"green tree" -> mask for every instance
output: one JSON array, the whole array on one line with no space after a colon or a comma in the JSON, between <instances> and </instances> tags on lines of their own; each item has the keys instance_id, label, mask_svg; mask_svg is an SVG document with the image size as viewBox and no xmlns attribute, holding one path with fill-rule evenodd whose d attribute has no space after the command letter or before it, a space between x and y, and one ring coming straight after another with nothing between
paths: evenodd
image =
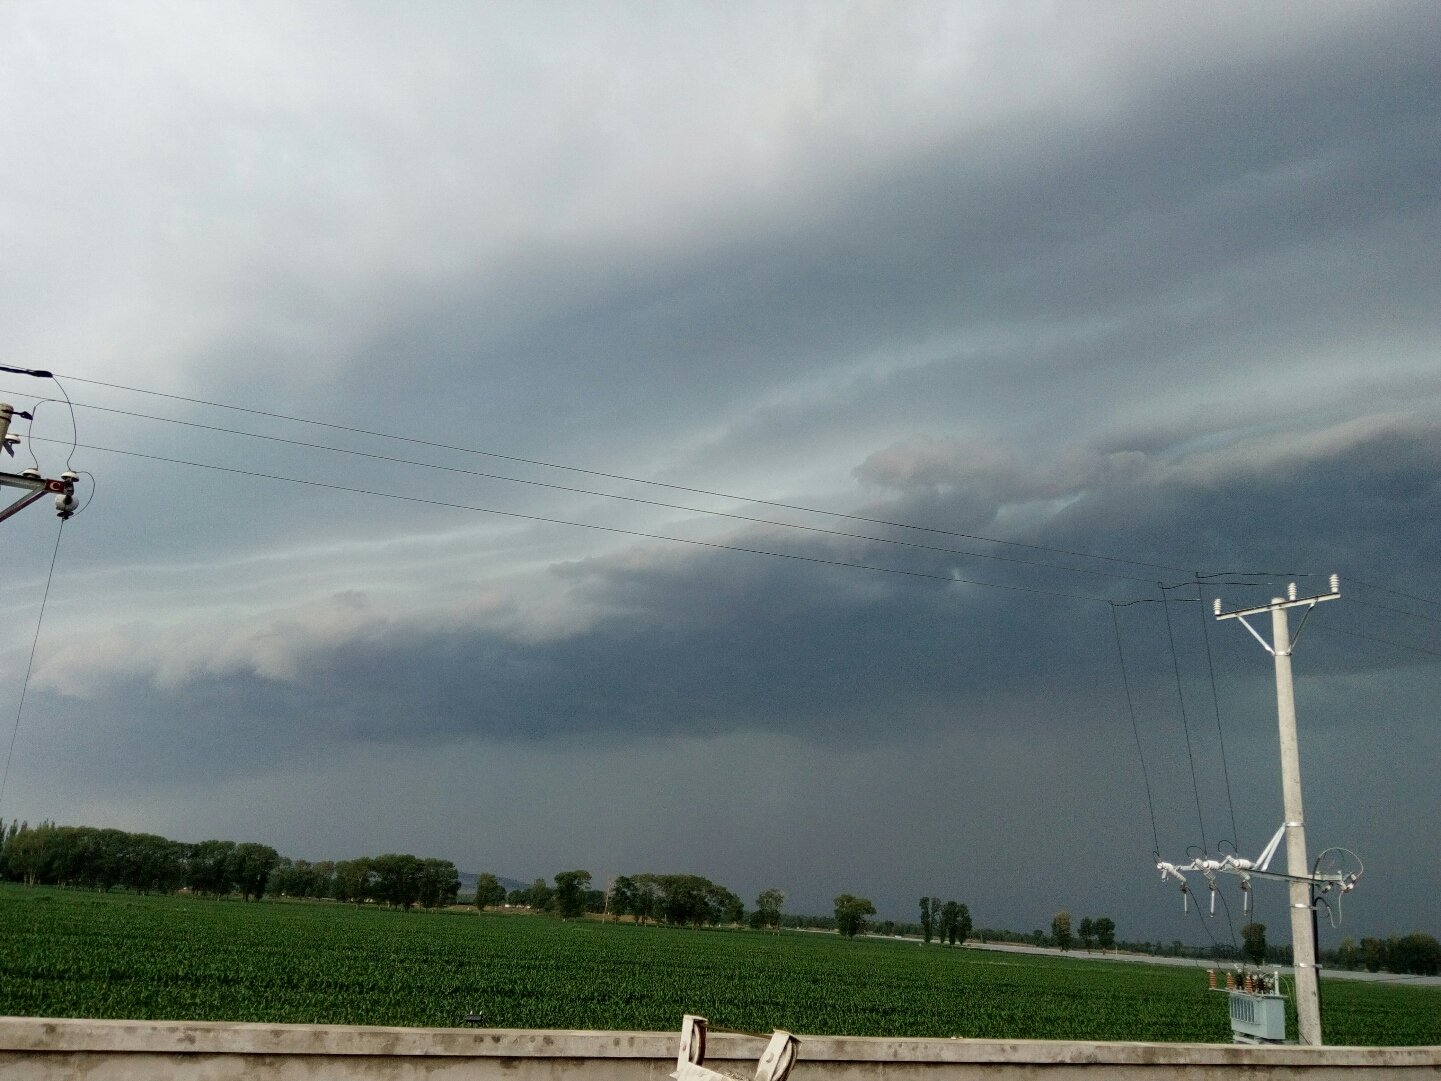
<instances>
[{"instance_id":1,"label":"green tree","mask_svg":"<svg viewBox=\"0 0 1441 1081\"><path fill-rule=\"evenodd\" d=\"M743 902L739 896L723 887L717 887L720 893L718 902L721 914L721 922L733 926L741 926L745 916Z\"/></svg>"},{"instance_id":2,"label":"green tree","mask_svg":"<svg viewBox=\"0 0 1441 1081\"><path fill-rule=\"evenodd\" d=\"M129 845L129 866L125 885L141 894L174 892L184 881L184 845L153 834L132 834Z\"/></svg>"},{"instance_id":3,"label":"green tree","mask_svg":"<svg viewBox=\"0 0 1441 1081\"><path fill-rule=\"evenodd\" d=\"M1082 948L1088 951L1091 949L1094 936L1094 927L1093 920L1089 917L1083 917L1078 926L1078 933Z\"/></svg>"},{"instance_id":4,"label":"green tree","mask_svg":"<svg viewBox=\"0 0 1441 1081\"><path fill-rule=\"evenodd\" d=\"M973 929L972 918L968 906L964 903L960 903L955 930L960 944L964 944L971 936Z\"/></svg>"},{"instance_id":5,"label":"green tree","mask_svg":"<svg viewBox=\"0 0 1441 1081\"><path fill-rule=\"evenodd\" d=\"M549 910L554 896L554 890L547 884L543 878L537 878L529 888L527 904L532 908L542 910Z\"/></svg>"},{"instance_id":6,"label":"green tree","mask_svg":"<svg viewBox=\"0 0 1441 1081\"><path fill-rule=\"evenodd\" d=\"M230 892L232 885L231 863L235 845L233 841L209 840L191 846L186 863L186 883L193 893L211 895L218 898Z\"/></svg>"},{"instance_id":7,"label":"green tree","mask_svg":"<svg viewBox=\"0 0 1441 1081\"><path fill-rule=\"evenodd\" d=\"M585 870L560 871L555 875L554 906L563 919L579 918L585 912L586 902L585 895L590 886L592 877L590 872Z\"/></svg>"},{"instance_id":8,"label":"green tree","mask_svg":"<svg viewBox=\"0 0 1441 1081\"><path fill-rule=\"evenodd\" d=\"M20 820L12 820L7 828L0 819L0 881L7 880L13 880L19 877L17 873L13 871L9 863L8 846L20 829Z\"/></svg>"},{"instance_id":9,"label":"green tree","mask_svg":"<svg viewBox=\"0 0 1441 1081\"><path fill-rule=\"evenodd\" d=\"M52 830L43 824L33 829L23 822L7 841L6 850L9 873L29 886L36 886L43 880L47 863L47 843Z\"/></svg>"},{"instance_id":10,"label":"green tree","mask_svg":"<svg viewBox=\"0 0 1441 1081\"><path fill-rule=\"evenodd\" d=\"M944 903L941 912L940 927L941 931L940 936L942 942L955 946L959 928L960 906L957 902L951 900Z\"/></svg>"},{"instance_id":11,"label":"green tree","mask_svg":"<svg viewBox=\"0 0 1441 1081\"><path fill-rule=\"evenodd\" d=\"M924 944L929 944L933 936L933 922L934 916L931 906L931 899L926 896L922 896L919 901L920 919Z\"/></svg>"},{"instance_id":12,"label":"green tree","mask_svg":"<svg viewBox=\"0 0 1441 1081\"><path fill-rule=\"evenodd\" d=\"M1386 945L1381 939L1367 937L1361 940L1361 951L1365 967L1368 972L1377 972L1385 966Z\"/></svg>"},{"instance_id":13,"label":"green tree","mask_svg":"<svg viewBox=\"0 0 1441 1081\"><path fill-rule=\"evenodd\" d=\"M1361 965L1361 953L1354 938L1347 936L1342 939L1339 947L1337 956L1339 967L1349 970L1354 970Z\"/></svg>"},{"instance_id":14,"label":"green tree","mask_svg":"<svg viewBox=\"0 0 1441 1081\"><path fill-rule=\"evenodd\" d=\"M1108 917L1102 917L1095 920L1093 924L1093 929L1097 939L1099 947L1103 950L1113 949L1115 945L1115 922Z\"/></svg>"},{"instance_id":15,"label":"green tree","mask_svg":"<svg viewBox=\"0 0 1441 1081\"><path fill-rule=\"evenodd\" d=\"M1068 951L1072 944L1071 919L1069 912L1061 909L1053 918L1052 925L1052 940L1055 946L1064 951Z\"/></svg>"},{"instance_id":16,"label":"green tree","mask_svg":"<svg viewBox=\"0 0 1441 1081\"><path fill-rule=\"evenodd\" d=\"M874 915L876 911L870 900L847 894L843 894L835 898L835 919L837 931L846 937L852 937L865 931L866 925L866 916Z\"/></svg>"},{"instance_id":17,"label":"green tree","mask_svg":"<svg viewBox=\"0 0 1441 1081\"><path fill-rule=\"evenodd\" d=\"M475 902L477 908L497 907L504 904L506 899L506 891L493 873L485 872L477 875Z\"/></svg>"},{"instance_id":18,"label":"green tree","mask_svg":"<svg viewBox=\"0 0 1441 1081\"><path fill-rule=\"evenodd\" d=\"M1253 964L1260 965L1264 963L1266 951L1265 925L1258 923L1252 922L1244 925L1242 929L1242 955Z\"/></svg>"},{"instance_id":19,"label":"green tree","mask_svg":"<svg viewBox=\"0 0 1441 1081\"><path fill-rule=\"evenodd\" d=\"M246 842L235 846L231 852L229 862L230 886L241 893L243 899L259 901L266 891L271 873L281 859L274 848L256 843Z\"/></svg>"},{"instance_id":20,"label":"green tree","mask_svg":"<svg viewBox=\"0 0 1441 1081\"><path fill-rule=\"evenodd\" d=\"M411 854L390 853L375 857L370 862L374 875L373 891L376 899L392 906L408 911L420 901L422 861Z\"/></svg>"},{"instance_id":21,"label":"green tree","mask_svg":"<svg viewBox=\"0 0 1441 1081\"><path fill-rule=\"evenodd\" d=\"M637 890L636 883L628 876L616 876L612 885L607 905L608 912L614 920L618 920L623 916L638 916Z\"/></svg>"},{"instance_id":22,"label":"green tree","mask_svg":"<svg viewBox=\"0 0 1441 1081\"><path fill-rule=\"evenodd\" d=\"M358 904L371 899L376 877L376 873L369 858L362 857L356 859L339 861L334 865L333 896L338 901L353 901Z\"/></svg>"},{"instance_id":23,"label":"green tree","mask_svg":"<svg viewBox=\"0 0 1441 1081\"><path fill-rule=\"evenodd\" d=\"M781 890L774 888L767 888L757 896L755 917L757 925L762 928L775 930L778 934L781 915L781 910L786 896Z\"/></svg>"},{"instance_id":24,"label":"green tree","mask_svg":"<svg viewBox=\"0 0 1441 1081\"><path fill-rule=\"evenodd\" d=\"M634 877L634 907L633 912L641 926L657 918L660 912L660 888L654 875L647 874Z\"/></svg>"},{"instance_id":25,"label":"green tree","mask_svg":"<svg viewBox=\"0 0 1441 1081\"><path fill-rule=\"evenodd\" d=\"M1441 945L1436 938L1428 934L1418 932L1388 941L1389 968L1393 972L1429 976L1435 976L1441 968Z\"/></svg>"},{"instance_id":26,"label":"green tree","mask_svg":"<svg viewBox=\"0 0 1441 1081\"><path fill-rule=\"evenodd\" d=\"M421 863L418 879L417 900L422 907L432 910L454 903L461 885L456 869L452 861L435 858L425 858Z\"/></svg>"}]
</instances>

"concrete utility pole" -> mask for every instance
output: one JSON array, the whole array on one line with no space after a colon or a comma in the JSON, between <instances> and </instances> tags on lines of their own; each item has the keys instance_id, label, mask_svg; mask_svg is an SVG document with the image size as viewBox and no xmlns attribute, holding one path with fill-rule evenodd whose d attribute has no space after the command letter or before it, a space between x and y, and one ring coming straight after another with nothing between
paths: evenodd
<instances>
[{"instance_id":1,"label":"concrete utility pole","mask_svg":"<svg viewBox=\"0 0 1441 1081\"><path fill-rule=\"evenodd\" d=\"M1310 613L1318 603L1339 598L1339 578L1332 574L1329 593L1297 599L1295 583L1289 585L1287 598L1274 598L1268 604L1222 614L1218 598L1214 611L1217 620L1237 619L1274 658L1287 854L1287 863L1296 995L1300 1044L1322 1045L1318 973L1312 891L1314 879L1308 863L1304 826L1300 767L1291 660L1291 654ZM1268 643L1246 620L1247 615L1271 614L1272 641ZM1287 610L1298 606L1307 608L1294 638L1289 633Z\"/></svg>"}]
</instances>

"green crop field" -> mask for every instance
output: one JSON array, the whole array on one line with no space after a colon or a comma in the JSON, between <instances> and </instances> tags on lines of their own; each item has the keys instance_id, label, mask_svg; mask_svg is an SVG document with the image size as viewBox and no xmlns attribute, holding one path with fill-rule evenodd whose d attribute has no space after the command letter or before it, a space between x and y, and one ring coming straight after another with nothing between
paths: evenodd
<instances>
[{"instance_id":1,"label":"green crop field","mask_svg":"<svg viewBox=\"0 0 1441 1081\"><path fill-rule=\"evenodd\" d=\"M482 1012L486 1026L672 1030L685 1012L703 1014L722 1027L830 1034L1229 1042L1224 998L1205 989L1205 973L1195 969L942 948L888 940L845 940L826 934L684 930L465 912L411 913L329 904L219 901L30 889L0 885L0 1013L11 1015L455 1026L466 1013ZM1329 981L1324 983L1326 1039L1335 1044L1441 1044L1441 989Z\"/></svg>"}]
</instances>

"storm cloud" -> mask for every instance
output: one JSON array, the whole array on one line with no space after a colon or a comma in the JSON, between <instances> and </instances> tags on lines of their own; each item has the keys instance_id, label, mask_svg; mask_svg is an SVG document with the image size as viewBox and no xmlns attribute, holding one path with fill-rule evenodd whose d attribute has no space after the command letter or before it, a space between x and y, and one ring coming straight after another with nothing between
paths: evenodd
<instances>
[{"instance_id":1,"label":"storm cloud","mask_svg":"<svg viewBox=\"0 0 1441 1081\"><path fill-rule=\"evenodd\" d=\"M861 5L761 5L716 11L550 8L149 7L17 8L0 15L0 231L12 256L0 273L6 363L55 370L74 404L41 403L16 462L85 469L86 511L65 526L0 815L260 839L296 856L336 857L392 845L523 878L573 864L597 874L694 869L747 892L778 884L810 911L850 890L907 919L919 891L968 898L979 923L1030 928L1061 907L1113 914L1123 936L1206 939L1150 881L1151 848L1263 842L1280 815L1269 661L1240 626L1204 621L1215 595L1231 608L1342 577L1342 600L1319 606L1296 653L1312 844L1344 843L1368 856L1345 934L1437 929L1441 911L1411 870L1441 856L1415 796L1437 764L1441 374L1437 359L1441 25L1429 4L1281 5L1216 14L1180 5L1075 9L975 3L872 12ZM0 692L18 704L55 540L55 521L34 508L10 520ZM55 386L5 374L3 399L32 410Z\"/></svg>"}]
</instances>

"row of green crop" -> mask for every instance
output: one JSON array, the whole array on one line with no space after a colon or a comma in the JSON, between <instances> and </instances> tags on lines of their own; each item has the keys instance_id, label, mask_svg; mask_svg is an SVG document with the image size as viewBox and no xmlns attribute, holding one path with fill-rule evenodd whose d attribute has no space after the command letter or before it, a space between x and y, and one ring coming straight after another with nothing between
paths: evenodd
<instances>
[{"instance_id":1,"label":"row of green crop","mask_svg":"<svg viewBox=\"0 0 1441 1081\"><path fill-rule=\"evenodd\" d=\"M687 1011L735 1028L866 1035L1225 1041L1230 1037L1224 1004L1197 970L920 947L916 944L799 933L781 935L647 928L463 913L411 914L336 906L229 903L87 894L0 888L0 1011L10 1014L444 1026L478 1011L493 1026L673 1030ZM1328 1040L1352 1043L1441 1043L1441 992L1411 988L1340 986L1327 982Z\"/></svg>"}]
</instances>

